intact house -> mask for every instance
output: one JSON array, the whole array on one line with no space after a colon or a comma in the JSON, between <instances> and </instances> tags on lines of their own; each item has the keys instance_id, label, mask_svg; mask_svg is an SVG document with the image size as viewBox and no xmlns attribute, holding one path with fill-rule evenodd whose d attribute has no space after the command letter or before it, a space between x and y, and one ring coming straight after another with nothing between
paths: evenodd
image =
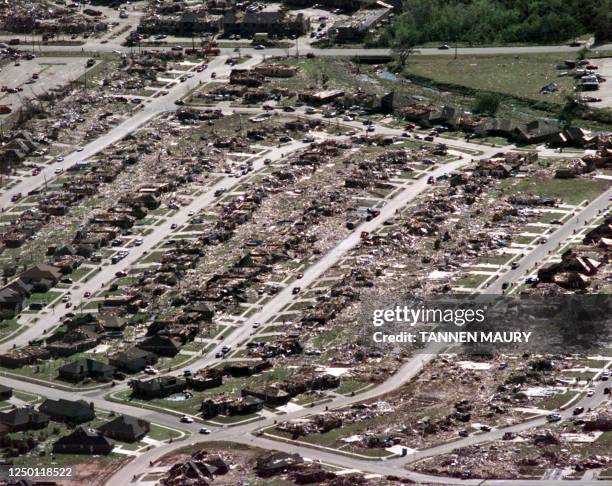
<instances>
[{"instance_id":1,"label":"intact house","mask_svg":"<svg viewBox=\"0 0 612 486\"><path fill-rule=\"evenodd\" d=\"M181 345L180 341L167 336L157 334L147 338L137 345L140 349L154 353L159 356L173 357L180 351Z\"/></svg>"},{"instance_id":2,"label":"intact house","mask_svg":"<svg viewBox=\"0 0 612 486\"><path fill-rule=\"evenodd\" d=\"M136 373L143 370L146 366L155 364L158 360L158 356L151 352L134 347L124 351L122 351L113 355L109 358L109 364L124 372L131 373Z\"/></svg>"},{"instance_id":3,"label":"intact house","mask_svg":"<svg viewBox=\"0 0 612 486\"><path fill-rule=\"evenodd\" d=\"M164 376L146 380L132 380L129 384L135 397L147 399L162 398L173 394L182 392L187 388L187 384L185 380L171 376Z\"/></svg>"},{"instance_id":4,"label":"intact house","mask_svg":"<svg viewBox=\"0 0 612 486\"><path fill-rule=\"evenodd\" d=\"M39 412L43 413L48 416L53 421L71 424L79 424L93 420L95 415L93 404L89 404L83 400L73 401L62 399L55 400L51 399L46 399L39 407Z\"/></svg>"},{"instance_id":5,"label":"intact house","mask_svg":"<svg viewBox=\"0 0 612 486\"><path fill-rule=\"evenodd\" d=\"M52 287L59 281L62 276L61 272L57 267L46 264L38 264L24 271L14 280L0 289L0 309L10 311L17 313L21 312L24 308L28 299L34 291L45 291Z\"/></svg>"},{"instance_id":6,"label":"intact house","mask_svg":"<svg viewBox=\"0 0 612 486\"><path fill-rule=\"evenodd\" d=\"M53 287L62 277L61 271L56 267L52 265L42 263L34 266L26 270L19 275L20 279L28 284L35 285L45 285L49 288Z\"/></svg>"},{"instance_id":7,"label":"intact house","mask_svg":"<svg viewBox=\"0 0 612 486\"><path fill-rule=\"evenodd\" d=\"M27 304L27 300L30 296L34 286L25 282L20 278L17 279L8 284L0 290L0 309L12 312L16 314L22 311Z\"/></svg>"},{"instance_id":8,"label":"intact house","mask_svg":"<svg viewBox=\"0 0 612 486\"><path fill-rule=\"evenodd\" d=\"M107 455L114 449L114 444L112 440L106 437L96 430L83 426L78 426L75 431L68 435L62 437L53 444L52 449L54 453L77 454L87 454L91 455L96 454L103 455Z\"/></svg>"},{"instance_id":9,"label":"intact house","mask_svg":"<svg viewBox=\"0 0 612 486\"><path fill-rule=\"evenodd\" d=\"M0 413L0 433L5 432L9 433L14 432L32 430L36 430L44 428L49 424L49 417L45 414L39 412L29 407L23 407L19 408L16 408L8 412Z\"/></svg>"},{"instance_id":10,"label":"intact house","mask_svg":"<svg viewBox=\"0 0 612 486\"><path fill-rule=\"evenodd\" d=\"M59 368L59 379L67 381L77 383L87 379L91 379L96 381L105 382L111 381L115 372L115 367L89 358L81 358L65 365Z\"/></svg>"},{"instance_id":11,"label":"intact house","mask_svg":"<svg viewBox=\"0 0 612 486\"><path fill-rule=\"evenodd\" d=\"M112 439L124 442L138 442L148 434L150 430L150 423L144 420L125 415L121 415L100 426L97 430L103 435Z\"/></svg>"}]
</instances>

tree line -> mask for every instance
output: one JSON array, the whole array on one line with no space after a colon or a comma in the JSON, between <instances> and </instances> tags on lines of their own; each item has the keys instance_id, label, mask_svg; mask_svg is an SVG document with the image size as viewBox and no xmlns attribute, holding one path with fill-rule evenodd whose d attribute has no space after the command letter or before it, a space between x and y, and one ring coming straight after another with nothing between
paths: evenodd
<instances>
[{"instance_id":1,"label":"tree line","mask_svg":"<svg viewBox=\"0 0 612 486\"><path fill-rule=\"evenodd\" d=\"M380 37L379 44L398 48L424 44L430 42L458 43L466 45L525 43L549 43L564 42L588 34L595 34L598 40L610 40L612 36L612 0L404 0L400 14L387 30Z\"/></svg>"}]
</instances>

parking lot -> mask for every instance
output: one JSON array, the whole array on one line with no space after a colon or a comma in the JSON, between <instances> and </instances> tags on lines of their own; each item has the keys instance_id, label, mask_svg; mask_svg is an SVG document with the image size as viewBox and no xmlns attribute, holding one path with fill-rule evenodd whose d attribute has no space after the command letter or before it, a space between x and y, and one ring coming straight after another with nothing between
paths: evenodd
<instances>
[{"instance_id":1,"label":"parking lot","mask_svg":"<svg viewBox=\"0 0 612 486\"><path fill-rule=\"evenodd\" d=\"M51 89L65 84L80 77L85 71L85 65L86 59L81 57L41 57L31 60L21 60L18 64L12 63L0 70L0 86L10 88L21 88L22 91L15 93L0 92L0 105L8 105L14 112L19 109L25 99L31 99ZM32 83L28 84L34 74L38 74L39 78ZM9 115L0 115L1 120Z\"/></svg>"}]
</instances>

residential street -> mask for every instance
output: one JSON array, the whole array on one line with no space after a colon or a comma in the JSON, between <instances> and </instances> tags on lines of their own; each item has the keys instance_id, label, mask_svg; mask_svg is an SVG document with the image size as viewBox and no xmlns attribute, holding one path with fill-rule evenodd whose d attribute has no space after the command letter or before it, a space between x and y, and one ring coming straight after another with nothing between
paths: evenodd
<instances>
[{"instance_id":1,"label":"residential street","mask_svg":"<svg viewBox=\"0 0 612 486\"><path fill-rule=\"evenodd\" d=\"M93 403L96 409L129 415L191 434L188 439L163 443L133 457L106 482L111 485L129 485L153 463L165 455L189 445L225 441L299 454L308 459L337 467L382 476L394 476L422 483L444 485L546 486L560 484L558 480L502 480L462 479L416 473L408 470L409 466L422 459L449 454L458 448L501 440L507 432L517 433L548 425L546 415L537 415L517 424L474 433L440 445L421 449L406 456L380 459L294 441L272 440L265 432L277 422L301 418L376 398L395 391L416 377L430 361L442 354L453 353L453 347L436 344L405 360L396 372L380 383L361 391L329 395L329 400L276 415L271 413L248 423L210 427L210 435L201 435L202 419L196 416L193 423L180 423L181 413L168 409L153 410L139 405L112 400L111 395L129 388L128 379L81 389L65 385L45 386L43 381L2 374L2 384L17 390L53 399L82 400ZM409 180L382 202L379 214L369 220L363 219L320 254L313 253L297 279L288 284L279 284L280 290L228 328L220 338L211 339L212 346L190 351L194 357L185 364L180 364L164 375L183 376L184 372L215 366L224 362L223 348L230 347L233 352L246 349L245 344L254 337L261 323L271 322L359 246L364 237L374 234L437 183L475 161L518 149L514 144L475 143L441 134L423 146L446 145L454 160L438 159L418 177ZM245 181L227 170L185 204L166 217L161 224L150 225L138 246L116 247L130 252L116 264L103 263L93 277L70 285L71 306L48 306L38 313L22 312L16 321L25 329L0 343L0 352L6 352L52 334L63 318L118 277L124 277L180 228L190 224L194 215L215 206L226 192L244 190ZM43 188L75 163L89 159L141 128L161 114L179 110L176 102L206 83L225 83L234 66L225 62L235 54L235 48L221 47L221 55L213 58L202 72L196 72L195 65L188 70L194 77L173 84L166 95L148 97L123 122L58 162L46 166L36 175L28 176L10 188L0 192L0 208L4 211L19 204L13 197ZM577 204L572 216L550 229L537 245L528 246L511 260L517 265L501 264L491 279L474 286L472 294L501 294L515 291L534 270L564 245L581 229L609 211L612 197L612 186L592 200ZM235 159L252 161L252 175L263 176L268 174L267 166L311 146L306 140L290 139L286 143L268 147L255 155L241 152ZM559 411L563 422L572 419L574 407L596 408L610 398L603 393L608 381L599 381L600 369L576 397ZM577 54L581 47L553 46L457 48L457 55L557 53ZM299 55L310 54L314 56L380 58L392 55L389 49L344 48L340 49L319 49L311 46L307 38L297 40ZM86 45L61 46L62 52L127 53L131 49L120 45L126 35L114 38L109 35L87 41ZM404 130L377 123L366 133L361 121L343 121L339 118L329 124L358 134L391 135L401 140ZM255 67L271 56L286 56L295 52L293 48L240 48L240 54L252 56L239 65L240 69ZM224 114L282 114L272 108L237 107L233 101L226 100L192 107L196 110L222 109ZM535 149L540 156L553 157L561 162L595 154L595 150L556 151L541 144ZM310 132L318 142L326 140L344 141L348 136L328 133L320 128ZM305 120L327 120L321 113L307 115L302 102L290 116ZM455 51L426 48L417 50L416 55L448 56ZM578 480L576 484L588 486L612 485L612 480ZM119 28L127 28L134 19L121 19L113 9L105 9L106 14L117 17ZM43 51L58 51L58 46L36 46ZM612 43L596 47L612 50ZM593 396L587 396L587 389L593 389ZM213 150L213 142L203 147ZM63 79L66 73L55 73Z\"/></svg>"}]
</instances>

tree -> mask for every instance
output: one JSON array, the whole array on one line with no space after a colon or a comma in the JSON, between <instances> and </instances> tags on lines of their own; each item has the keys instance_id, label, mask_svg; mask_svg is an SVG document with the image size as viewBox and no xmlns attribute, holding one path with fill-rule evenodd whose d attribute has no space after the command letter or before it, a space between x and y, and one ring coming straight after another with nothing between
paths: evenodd
<instances>
[{"instance_id":1,"label":"tree","mask_svg":"<svg viewBox=\"0 0 612 486\"><path fill-rule=\"evenodd\" d=\"M401 68L405 67L409 58L415 51L415 47L418 43L418 33L408 24L398 24L394 32L391 44L391 49L397 57Z\"/></svg>"},{"instance_id":2,"label":"tree","mask_svg":"<svg viewBox=\"0 0 612 486\"><path fill-rule=\"evenodd\" d=\"M483 114L491 116L495 115L499 108L501 100L501 95L494 93L479 93L476 97L474 106L473 111L476 113Z\"/></svg>"}]
</instances>

